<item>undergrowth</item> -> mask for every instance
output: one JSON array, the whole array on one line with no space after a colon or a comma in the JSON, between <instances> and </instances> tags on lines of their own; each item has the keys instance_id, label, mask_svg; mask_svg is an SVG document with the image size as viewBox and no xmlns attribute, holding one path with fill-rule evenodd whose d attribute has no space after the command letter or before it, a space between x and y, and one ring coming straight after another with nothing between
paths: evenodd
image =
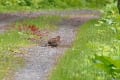
<instances>
[{"instance_id":1,"label":"undergrowth","mask_svg":"<svg viewBox=\"0 0 120 80\"><path fill-rule=\"evenodd\" d=\"M30 11L34 12L32 11L47 9L47 10L52 9L84 9L82 8L88 9L92 9L90 8L95 9L102 8L106 6L106 4L108 4L113 0L101 0L103 1L95 0L8 0L10 1L6 0L0 0L0 12L9 12L24 11Z\"/></svg>"}]
</instances>

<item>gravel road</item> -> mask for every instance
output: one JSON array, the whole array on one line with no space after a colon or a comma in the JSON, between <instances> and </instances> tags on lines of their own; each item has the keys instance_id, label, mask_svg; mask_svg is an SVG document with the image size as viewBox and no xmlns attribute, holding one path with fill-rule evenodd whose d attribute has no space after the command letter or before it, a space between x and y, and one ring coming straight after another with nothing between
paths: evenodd
<instances>
[{"instance_id":1,"label":"gravel road","mask_svg":"<svg viewBox=\"0 0 120 80\"><path fill-rule=\"evenodd\" d=\"M28 52L28 54L24 55L25 61L26 64L24 68L21 69L16 72L15 73L14 80L49 80L47 79L50 73L56 64L59 56L63 55L66 50L72 46L72 42L74 41L76 33L76 29L77 29L79 25L81 25L85 22L91 19L99 18L99 12L95 11L84 10L82 11L76 10L78 11L72 11L56 12L40 12L34 13L18 14L20 13L14 14L15 19L12 17L10 20L11 22L15 22L14 21L23 19L28 18L36 17L42 15L53 15L66 16L70 15L72 17L69 19L63 20L62 22L58 24L58 30L49 34L49 37L54 37L58 35L61 36L61 41L60 46L56 48L46 47L37 46L30 48L26 49ZM5 25L7 20L9 22L9 19L6 19L4 22ZM0 27L2 23L0 22ZM11 21L11 19L12 19L14 20ZM1 21L1 17L0 20Z\"/></svg>"}]
</instances>

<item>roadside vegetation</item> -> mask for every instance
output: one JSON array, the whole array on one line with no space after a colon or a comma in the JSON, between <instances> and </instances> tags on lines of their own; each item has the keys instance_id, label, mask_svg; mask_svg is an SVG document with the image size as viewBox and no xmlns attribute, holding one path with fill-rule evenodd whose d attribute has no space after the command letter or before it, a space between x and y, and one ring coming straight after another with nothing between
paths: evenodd
<instances>
[{"instance_id":1,"label":"roadside vegetation","mask_svg":"<svg viewBox=\"0 0 120 80\"><path fill-rule=\"evenodd\" d=\"M59 23L62 19L62 17L58 16L41 16L37 18L27 19L26 19L20 22L19 21L14 24L18 27L23 25L24 27L24 25L28 26L31 25L35 25L36 27L41 29L42 30L54 30L58 27L56 27L57 23Z\"/></svg>"},{"instance_id":2,"label":"roadside vegetation","mask_svg":"<svg viewBox=\"0 0 120 80\"><path fill-rule=\"evenodd\" d=\"M102 1L98 0L0 0L0 12L14 12L18 11L22 12L21 11L23 12L26 11L24 12L29 11L33 11L31 12L38 10L36 11L41 10L46 10L44 9L48 10L55 9L59 10L62 9L60 10L67 9L91 9L91 8L95 9L102 8L106 6L106 4L111 2L111 0L100 0Z\"/></svg>"},{"instance_id":3,"label":"roadside vegetation","mask_svg":"<svg viewBox=\"0 0 120 80\"><path fill-rule=\"evenodd\" d=\"M114 3L109 4L102 10L103 14L103 16L98 20L94 20L90 21L84 25L80 27L75 41L72 48L67 51L65 55L59 60L59 64L58 64L50 77L50 80L119 80L120 78L120 38L120 25L119 20L120 22L120 16L118 13L118 11L116 3L112 2Z\"/></svg>"},{"instance_id":4,"label":"roadside vegetation","mask_svg":"<svg viewBox=\"0 0 120 80\"><path fill-rule=\"evenodd\" d=\"M40 38L44 36L45 36L44 34L43 36L44 31L43 30L54 30L56 29L55 24L52 23L56 23L60 21L61 19L60 17L54 16L46 16L37 18L33 19L30 19L26 21L18 22L17 22L13 25L10 26L14 26L14 29L13 29L2 34L0 34L0 80L2 80L4 77L9 75L10 74L14 74L10 72L13 71L23 66L24 65L24 61L22 57L18 56L20 54L26 54L26 52L20 50L21 47L27 47L33 44L31 42L30 38L31 39L35 39ZM47 36L47 33L45 33L46 34ZM40 32L38 31L42 31ZM43 33L42 32L43 31Z\"/></svg>"}]
</instances>

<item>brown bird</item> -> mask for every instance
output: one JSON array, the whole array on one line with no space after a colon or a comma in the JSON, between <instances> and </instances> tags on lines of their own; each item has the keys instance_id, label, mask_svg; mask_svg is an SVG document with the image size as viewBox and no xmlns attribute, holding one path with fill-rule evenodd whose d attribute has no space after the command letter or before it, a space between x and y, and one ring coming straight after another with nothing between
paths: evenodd
<instances>
[{"instance_id":1,"label":"brown bird","mask_svg":"<svg viewBox=\"0 0 120 80\"><path fill-rule=\"evenodd\" d=\"M48 46L55 47L57 47L59 45L60 41L60 36L56 36L55 38L52 38L48 40Z\"/></svg>"}]
</instances>

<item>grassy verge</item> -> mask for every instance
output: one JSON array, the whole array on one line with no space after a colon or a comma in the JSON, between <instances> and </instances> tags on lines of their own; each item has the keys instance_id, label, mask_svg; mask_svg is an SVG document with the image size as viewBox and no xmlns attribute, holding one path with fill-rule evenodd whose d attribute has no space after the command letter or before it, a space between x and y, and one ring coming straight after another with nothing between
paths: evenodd
<instances>
[{"instance_id":1,"label":"grassy verge","mask_svg":"<svg viewBox=\"0 0 120 80\"><path fill-rule=\"evenodd\" d=\"M19 65L23 65L23 60L19 57L15 57L15 52L19 50L17 49L23 46L27 46L29 43L26 39L22 39L24 38L20 35L19 34L17 31L10 31L9 33L1 34L0 37L0 74L1 72L0 76L0 80L2 80L5 76L9 74L9 70L10 71L19 67L21 66Z\"/></svg>"},{"instance_id":2,"label":"grassy verge","mask_svg":"<svg viewBox=\"0 0 120 80\"><path fill-rule=\"evenodd\" d=\"M57 23L58 23L63 19L59 16L40 16L40 17L32 19L27 19L20 22L16 22L15 26L16 24L16 26L23 25L34 25L42 30L47 30L45 29L50 30L54 30L58 27L56 27Z\"/></svg>"},{"instance_id":3,"label":"grassy verge","mask_svg":"<svg viewBox=\"0 0 120 80\"><path fill-rule=\"evenodd\" d=\"M0 3L0 12L12 12L21 11L19 12L24 11L32 11L32 12L37 10L48 9L46 10L53 9L58 9L62 10L67 9L84 9L82 8L89 9L94 9L103 8L106 4L106 3L108 4L112 1L110 0L111 1L106 0L100 1L96 0L92 0L86 1L87 0L82 1L78 0L56 0L58 1L54 0L34 0L28 1L30 0L24 0L20 1L16 0L3 1L1 0Z\"/></svg>"},{"instance_id":4,"label":"grassy verge","mask_svg":"<svg viewBox=\"0 0 120 80\"><path fill-rule=\"evenodd\" d=\"M0 80L1 80L5 77L9 75L10 72L19 68L24 65L24 61L21 57L17 56L16 55L20 53L23 53L24 55L24 52L21 52L19 49L19 48L31 45L31 43L28 39L28 35L29 36L27 33L23 33L17 30L15 29L17 28L13 29L3 34L0 34ZM22 22L18 22L14 25L17 27L19 26L17 25L24 25L22 24L31 25L36 25L40 30L44 30L48 29L51 30L57 29L56 28L54 23L56 23L60 21L60 17L52 16L48 16L46 17L41 17L34 19L25 20ZM26 27L25 25L24 27Z\"/></svg>"},{"instance_id":5,"label":"grassy verge","mask_svg":"<svg viewBox=\"0 0 120 80\"><path fill-rule=\"evenodd\" d=\"M93 20L80 27L80 28L77 35L76 39L72 48L67 51L64 56L60 59L59 64L58 64L50 77L50 80L111 80L111 76L107 74L103 71L97 67L95 67L91 59L94 57L94 54L102 55L112 57L112 56L116 56L120 55L120 43L118 39L115 37L120 33L114 33L114 30L111 29L111 27L106 27L109 26L105 24L101 26L96 26L94 25L98 22L95 20Z\"/></svg>"}]
</instances>

